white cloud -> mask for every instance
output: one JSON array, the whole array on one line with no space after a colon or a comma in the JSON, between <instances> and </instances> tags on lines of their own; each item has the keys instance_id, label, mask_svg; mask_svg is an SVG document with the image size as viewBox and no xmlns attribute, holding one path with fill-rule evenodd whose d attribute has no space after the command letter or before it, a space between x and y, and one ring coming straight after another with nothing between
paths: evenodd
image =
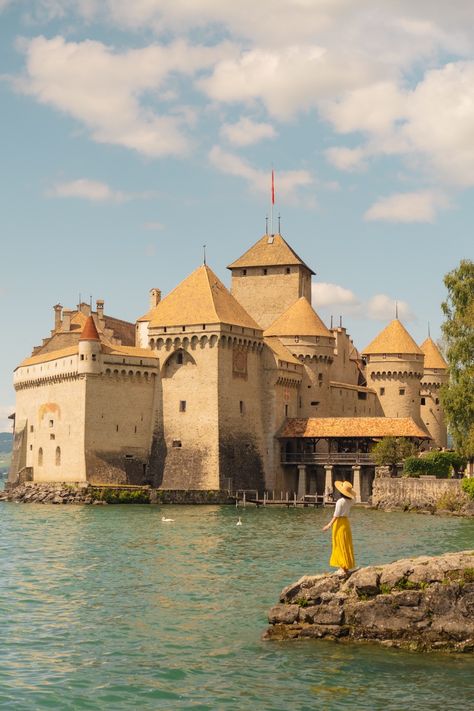
<instances>
[{"instance_id":1,"label":"white cloud","mask_svg":"<svg viewBox=\"0 0 474 711\"><path fill-rule=\"evenodd\" d=\"M382 221L412 223L413 222L434 222L438 211L449 206L449 202L446 196L437 192L427 190L415 192L395 194L387 197L381 198L367 210L364 216L367 221Z\"/></svg>"},{"instance_id":2,"label":"white cloud","mask_svg":"<svg viewBox=\"0 0 474 711\"><path fill-rule=\"evenodd\" d=\"M67 198L80 198L96 202L122 202L131 198L131 195L120 191L114 190L108 185L102 182L86 179L78 179L73 181L57 183L47 190L48 197Z\"/></svg>"},{"instance_id":3,"label":"white cloud","mask_svg":"<svg viewBox=\"0 0 474 711\"><path fill-rule=\"evenodd\" d=\"M325 154L330 163L340 170L349 171L361 169L365 167L364 158L365 160L366 153L364 149L360 147L356 148L340 147L333 147L326 150Z\"/></svg>"},{"instance_id":4,"label":"white cloud","mask_svg":"<svg viewBox=\"0 0 474 711\"><path fill-rule=\"evenodd\" d=\"M360 302L352 291L337 284L321 282L314 282L312 285L312 298L315 308L336 305L356 305Z\"/></svg>"},{"instance_id":5,"label":"white cloud","mask_svg":"<svg viewBox=\"0 0 474 711\"><path fill-rule=\"evenodd\" d=\"M366 306L366 313L368 317L375 320L388 321L394 319L398 311L398 316L401 320L410 321L415 320L415 316L409 306L405 301L397 301L384 294L378 294L369 299Z\"/></svg>"},{"instance_id":6,"label":"white cloud","mask_svg":"<svg viewBox=\"0 0 474 711\"><path fill-rule=\"evenodd\" d=\"M260 99L270 114L282 120L288 120L299 112L317 107L319 102L343 91L349 90L374 78L374 64L367 59L355 56L348 62L346 56L329 52L323 47L315 45L295 45L272 50L265 50L258 48L241 53L239 57L232 59L226 58L216 63L212 75L198 81L198 85L211 99L224 103L233 103L237 102L250 103Z\"/></svg>"},{"instance_id":7,"label":"white cloud","mask_svg":"<svg viewBox=\"0 0 474 711\"><path fill-rule=\"evenodd\" d=\"M361 299L351 290L334 283L312 282L312 303L316 311L320 309L330 314L332 307L338 313L350 315L354 318L387 321L393 320L398 309L398 316L403 320L410 321L415 320L415 316L406 301L397 301L385 294L377 294L365 300Z\"/></svg>"},{"instance_id":8,"label":"white cloud","mask_svg":"<svg viewBox=\"0 0 474 711\"><path fill-rule=\"evenodd\" d=\"M242 178L248 183L250 188L270 197L270 171L260 170L252 166L249 162L234 154L225 151L218 146L214 146L209 153L209 159L212 165L221 172L227 174ZM304 200L308 205L314 200L314 196L302 196L300 192L312 186L315 181L308 170L293 170L289 171L275 171L275 194L277 203L282 197L290 202L300 202Z\"/></svg>"},{"instance_id":9,"label":"white cloud","mask_svg":"<svg viewBox=\"0 0 474 711\"><path fill-rule=\"evenodd\" d=\"M237 123L231 124L224 124L221 128L220 132L221 136L234 145L239 146L246 146L254 144L263 139L276 137L277 133L272 125L264 122L258 123L246 117L242 117Z\"/></svg>"},{"instance_id":10,"label":"white cloud","mask_svg":"<svg viewBox=\"0 0 474 711\"><path fill-rule=\"evenodd\" d=\"M41 36L23 44L27 57L26 76L16 84L20 90L33 95L42 103L51 105L85 124L96 142L125 146L148 156L181 155L189 149L189 141L183 130L191 119L184 113L162 115L139 101L145 95L159 101L159 92L171 73L177 73L190 76L216 61L223 53L227 53L228 46L212 47L192 46L180 40L165 46L154 45L140 49L133 49L119 53L97 41L69 42L59 36L49 40Z\"/></svg>"},{"instance_id":11,"label":"white cloud","mask_svg":"<svg viewBox=\"0 0 474 711\"><path fill-rule=\"evenodd\" d=\"M12 432L12 421L7 417L15 411L15 405L0 405L0 432Z\"/></svg>"}]
</instances>

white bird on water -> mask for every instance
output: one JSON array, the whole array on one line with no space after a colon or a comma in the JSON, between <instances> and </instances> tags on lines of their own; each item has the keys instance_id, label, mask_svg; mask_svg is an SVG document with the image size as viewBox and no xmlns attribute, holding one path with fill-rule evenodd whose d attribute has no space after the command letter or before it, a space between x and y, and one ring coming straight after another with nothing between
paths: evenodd
<instances>
[{"instance_id":1,"label":"white bird on water","mask_svg":"<svg viewBox=\"0 0 474 711\"><path fill-rule=\"evenodd\" d=\"M164 522L173 522L174 520L175 519L169 518L164 517L166 516L162 516L161 521Z\"/></svg>"},{"instance_id":2,"label":"white bird on water","mask_svg":"<svg viewBox=\"0 0 474 711\"><path fill-rule=\"evenodd\" d=\"M240 517L239 517L237 522L236 525L236 526L240 526L243 525Z\"/></svg>"}]
</instances>

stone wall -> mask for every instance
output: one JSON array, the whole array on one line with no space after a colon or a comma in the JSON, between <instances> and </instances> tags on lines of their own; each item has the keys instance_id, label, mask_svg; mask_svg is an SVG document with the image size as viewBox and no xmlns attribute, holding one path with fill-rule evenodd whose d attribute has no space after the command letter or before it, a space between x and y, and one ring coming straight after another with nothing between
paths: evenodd
<instances>
[{"instance_id":1,"label":"stone wall","mask_svg":"<svg viewBox=\"0 0 474 711\"><path fill-rule=\"evenodd\" d=\"M437 479L428 477L412 478L405 477L397 478L384 478L375 478L373 486L372 505L377 508L387 510L427 510L433 512L437 510L448 510L468 513L472 506L462 489L460 480L444 479Z\"/></svg>"}]
</instances>

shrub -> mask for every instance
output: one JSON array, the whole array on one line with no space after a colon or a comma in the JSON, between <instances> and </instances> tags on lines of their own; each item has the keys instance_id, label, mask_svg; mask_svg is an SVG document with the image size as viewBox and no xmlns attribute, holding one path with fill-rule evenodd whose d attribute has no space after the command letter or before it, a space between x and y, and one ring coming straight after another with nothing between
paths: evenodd
<instances>
[{"instance_id":1,"label":"shrub","mask_svg":"<svg viewBox=\"0 0 474 711\"><path fill-rule=\"evenodd\" d=\"M436 504L436 509L442 511L448 511L453 512L460 511L463 507L466 502L463 496L458 492L448 492L450 491L444 493L437 499Z\"/></svg>"},{"instance_id":2,"label":"shrub","mask_svg":"<svg viewBox=\"0 0 474 711\"><path fill-rule=\"evenodd\" d=\"M150 500L148 491L138 489L134 490L101 488L103 489L93 489L91 495L94 500L104 501L109 504L130 504L135 503L140 504L149 503Z\"/></svg>"},{"instance_id":3,"label":"shrub","mask_svg":"<svg viewBox=\"0 0 474 711\"><path fill-rule=\"evenodd\" d=\"M462 480L461 484L462 488L467 495L472 499L474 499L474 478L466 478Z\"/></svg>"},{"instance_id":4,"label":"shrub","mask_svg":"<svg viewBox=\"0 0 474 711\"><path fill-rule=\"evenodd\" d=\"M455 452L444 452L432 451L423 454L421 457L408 457L404 462L404 475L412 477L417 477L421 475L431 475L440 478L448 478L451 474L451 470L458 473L465 465L465 460Z\"/></svg>"}]
</instances>

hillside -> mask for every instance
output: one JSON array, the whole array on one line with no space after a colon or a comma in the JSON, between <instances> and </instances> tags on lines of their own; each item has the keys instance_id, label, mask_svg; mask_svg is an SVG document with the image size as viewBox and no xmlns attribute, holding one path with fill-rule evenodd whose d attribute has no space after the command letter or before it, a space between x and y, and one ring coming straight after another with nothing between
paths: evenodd
<instances>
[{"instance_id":1,"label":"hillside","mask_svg":"<svg viewBox=\"0 0 474 711\"><path fill-rule=\"evenodd\" d=\"M8 471L10 465L12 445L12 440L13 438L11 433L2 432L4 433L0 433L0 474Z\"/></svg>"}]
</instances>

